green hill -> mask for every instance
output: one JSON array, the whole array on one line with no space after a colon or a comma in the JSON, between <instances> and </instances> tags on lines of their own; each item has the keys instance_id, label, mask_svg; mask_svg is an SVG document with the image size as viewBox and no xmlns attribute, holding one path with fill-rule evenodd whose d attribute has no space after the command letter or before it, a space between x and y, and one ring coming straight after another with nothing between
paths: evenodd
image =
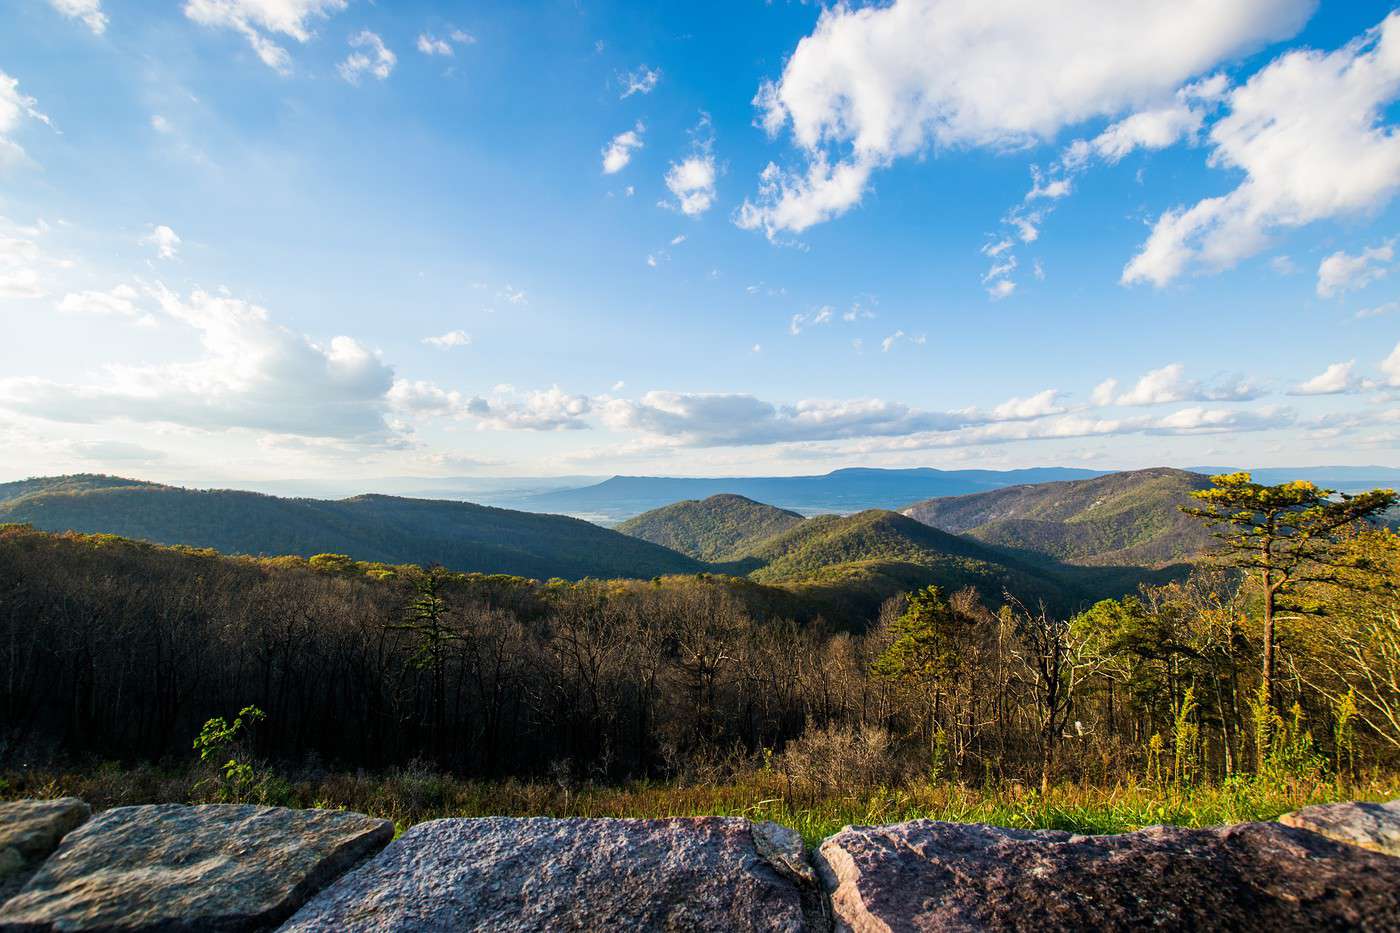
<instances>
[{"instance_id":1,"label":"green hill","mask_svg":"<svg viewBox=\"0 0 1400 933\"><path fill-rule=\"evenodd\" d=\"M680 552L698 559L715 562L732 561L743 557L754 546L803 522L802 515L732 494L718 494L702 500L686 500L650 511L617 525L615 530Z\"/></svg>"},{"instance_id":2,"label":"green hill","mask_svg":"<svg viewBox=\"0 0 1400 933\"><path fill-rule=\"evenodd\" d=\"M749 574L750 579L808 591L826 591L834 598L838 589L878 599L933 582L951 591L972 585L994 602L1005 589L1028 601L1041 599L1063 606L1077 600L1081 587L1064 581L1045 568L1033 566L1004 551L964 537L949 534L892 511L870 510L848 516L817 516L753 548L747 557L763 565Z\"/></svg>"},{"instance_id":3,"label":"green hill","mask_svg":"<svg viewBox=\"0 0 1400 933\"><path fill-rule=\"evenodd\" d=\"M367 495L341 500L289 499L241 491L186 489L111 477L82 475L38 479L0 485L0 522L24 522L42 530L110 533L157 543L209 547L225 553L309 556L318 553L342 553L370 562L440 564L455 570L513 574L535 578L640 577L703 571L708 567L680 553L573 518L486 507L462 502Z\"/></svg>"},{"instance_id":4,"label":"green hill","mask_svg":"<svg viewBox=\"0 0 1400 933\"><path fill-rule=\"evenodd\" d=\"M1109 474L1089 479L1010 487L976 494L927 500L903 510L904 514L932 527L994 545L1042 555L1061 562L1091 566L1103 565L1160 567L1181 561L1199 552L1210 540L1200 524L1177 509L1188 502L1190 492L1210 486L1207 476L1170 468L1156 468Z\"/></svg>"}]
</instances>

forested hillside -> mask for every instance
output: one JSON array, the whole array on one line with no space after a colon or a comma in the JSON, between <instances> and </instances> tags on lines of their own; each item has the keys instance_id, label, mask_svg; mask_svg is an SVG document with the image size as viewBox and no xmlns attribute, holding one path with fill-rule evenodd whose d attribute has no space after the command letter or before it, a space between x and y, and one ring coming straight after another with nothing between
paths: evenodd
<instances>
[{"instance_id":1,"label":"forested hillside","mask_svg":"<svg viewBox=\"0 0 1400 933\"><path fill-rule=\"evenodd\" d=\"M1180 507L1190 502L1190 492L1210 486L1208 477L1168 467L1115 473L1083 480L1016 486L972 495L933 499L904 509L903 513L929 526L998 546L1033 552L1056 560L1075 564L1156 567L1180 562L1200 552L1209 542L1209 536L1199 523L1180 512Z\"/></svg>"},{"instance_id":2,"label":"forested hillside","mask_svg":"<svg viewBox=\"0 0 1400 933\"><path fill-rule=\"evenodd\" d=\"M299 555L338 552L361 560L393 563L442 564L455 570L516 574L537 578L640 577L705 570L704 565L684 555L574 518L492 508L459 502L366 495L343 500L289 499L239 491L186 489L101 476L69 476L0 486L0 522L22 522L44 530L111 533L158 543L209 547L229 554Z\"/></svg>"},{"instance_id":3,"label":"forested hillside","mask_svg":"<svg viewBox=\"0 0 1400 933\"><path fill-rule=\"evenodd\" d=\"M719 562L738 560L757 544L801 523L805 519L797 513L760 503L739 495L721 494L701 500L687 500L647 512L616 526L616 530L706 561Z\"/></svg>"}]
</instances>

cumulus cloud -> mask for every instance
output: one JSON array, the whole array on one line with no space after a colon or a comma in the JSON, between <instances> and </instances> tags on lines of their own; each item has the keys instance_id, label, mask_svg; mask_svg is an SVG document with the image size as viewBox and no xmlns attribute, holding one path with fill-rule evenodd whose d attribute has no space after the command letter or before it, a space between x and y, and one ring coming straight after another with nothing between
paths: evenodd
<instances>
[{"instance_id":1,"label":"cumulus cloud","mask_svg":"<svg viewBox=\"0 0 1400 933\"><path fill-rule=\"evenodd\" d=\"M662 75L661 68L652 69L645 65L641 65L636 69L628 73L619 75L619 80L623 88L620 98L625 99L635 94L645 95L651 93L659 82Z\"/></svg>"},{"instance_id":2,"label":"cumulus cloud","mask_svg":"<svg viewBox=\"0 0 1400 933\"><path fill-rule=\"evenodd\" d=\"M1063 128L1095 118L1145 110L1168 101L1182 84L1224 60L1296 31L1311 13L1316 0L1189 0L1167 5L1090 0L1044 4L999 0L970 5L959 0L897 0L889 5L853 7L842 4L824 10L812 34L801 40L777 81L764 83L754 100L763 126L774 137L787 128L807 163L802 170L764 169L757 198L746 202L737 218L742 226L762 229L771 237L782 231L797 232L843 213L861 201L873 172L897 159L944 148L987 147L1006 150L1052 139ZM1124 128L1123 135L1146 136L1148 127Z\"/></svg>"},{"instance_id":3,"label":"cumulus cloud","mask_svg":"<svg viewBox=\"0 0 1400 933\"><path fill-rule=\"evenodd\" d=\"M155 325L155 318L142 307L141 296L137 289L127 284L119 284L108 291L93 290L67 293L57 304L57 311L68 314L88 314L124 317L144 326Z\"/></svg>"},{"instance_id":4,"label":"cumulus cloud","mask_svg":"<svg viewBox=\"0 0 1400 933\"><path fill-rule=\"evenodd\" d=\"M1380 369L1385 376L1387 385L1393 387L1400 387L1400 342L1398 342L1390 354L1381 362Z\"/></svg>"},{"instance_id":5,"label":"cumulus cloud","mask_svg":"<svg viewBox=\"0 0 1400 933\"><path fill-rule=\"evenodd\" d=\"M291 72L291 58L286 49L276 44L272 36L283 35L303 44L313 37L308 21L318 18L324 19L347 8L347 0L187 0L183 8L186 17L200 25L234 30L245 38L263 63L284 75Z\"/></svg>"},{"instance_id":6,"label":"cumulus cloud","mask_svg":"<svg viewBox=\"0 0 1400 933\"><path fill-rule=\"evenodd\" d=\"M846 401L804 400L791 405L775 405L748 394L721 394L651 391L636 400L612 399L601 405L603 423L616 430L633 430L660 437L685 447L742 446L795 441L906 434L917 431L947 429L961 424L965 416L917 411L903 404L874 399Z\"/></svg>"},{"instance_id":7,"label":"cumulus cloud","mask_svg":"<svg viewBox=\"0 0 1400 933\"><path fill-rule=\"evenodd\" d=\"M424 338L422 343L441 349L468 346L473 341L470 335L460 329L449 331L440 335Z\"/></svg>"},{"instance_id":8,"label":"cumulus cloud","mask_svg":"<svg viewBox=\"0 0 1400 933\"><path fill-rule=\"evenodd\" d=\"M23 162L27 157L23 148L10 137L25 118L36 120L47 125L52 125L48 117L37 109L37 100L20 92L18 80L0 70L0 166Z\"/></svg>"},{"instance_id":9,"label":"cumulus cloud","mask_svg":"<svg viewBox=\"0 0 1400 933\"><path fill-rule=\"evenodd\" d=\"M81 20L96 36L104 33L109 19L101 9L101 0L50 0L50 5L58 12L70 18Z\"/></svg>"},{"instance_id":10,"label":"cumulus cloud","mask_svg":"<svg viewBox=\"0 0 1400 933\"><path fill-rule=\"evenodd\" d=\"M155 247L157 257L161 259L173 259L177 254L181 239L172 228L166 225L153 225L148 234L139 240L140 245L149 245Z\"/></svg>"},{"instance_id":11,"label":"cumulus cloud","mask_svg":"<svg viewBox=\"0 0 1400 933\"><path fill-rule=\"evenodd\" d=\"M47 265L54 265L53 261L45 256L37 240L47 229L41 222L38 226L29 227L14 225L0 216L0 298L19 299L33 299L43 297L47 292L40 269Z\"/></svg>"},{"instance_id":12,"label":"cumulus cloud","mask_svg":"<svg viewBox=\"0 0 1400 933\"><path fill-rule=\"evenodd\" d=\"M368 74L381 81L387 79L392 72L397 62L396 55L386 47L380 36L368 30L363 30L351 37L348 41L350 47L357 50L348 55L346 59L339 64L337 69L342 79L353 85L357 85L364 74Z\"/></svg>"},{"instance_id":13,"label":"cumulus cloud","mask_svg":"<svg viewBox=\"0 0 1400 933\"><path fill-rule=\"evenodd\" d=\"M1273 231L1376 209L1388 201L1400 185L1400 140L1393 125L1384 123L1386 111L1400 93L1400 14L1392 13L1376 28L1336 51L1294 50L1280 56L1226 96L1228 112L1210 127L1211 166L1244 172L1244 180L1230 193L1162 213L1139 253L1123 268L1123 283L1147 282L1162 287L1190 269L1218 270L1229 267L1265 248Z\"/></svg>"},{"instance_id":14,"label":"cumulus cloud","mask_svg":"<svg viewBox=\"0 0 1400 933\"><path fill-rule=\"evenodd\" d=\"M479 429L549 431L583 429L589 427L586 417L593 408L588 396L566 393L558 387L522 393L509 386L500 386L488 397L476 396L468 397L454 390L446 390L430 382L396 380L388 394L388 400L396 411L414 416L441 417L475 421Z\"/></svg>"},{"instance_id":15,"label":"cumulus cloud","mask_svg":"<svg viewBox=\"0 0 1400 933\"><path fill-rule=\"evenodd\" d=\"M1180 363L1173 363L1145 374L1127 392L1117 393L1118 382L1113 379L1106 380L1094 388L1091 399L1096 405L1147 406L1192 401L1245 401L1258 398L1263 390L1247 380L1236 380L1207 385L1195 380L1186 378L1184 366Z\"/></svg>"},{"instance_id":16,"label":"cumulus cloud","mask_svg":"<svg viewBox=\"0 0 1400 933\"><path fill-rule=\"evenodd\" d=\"M1047 389L1026 398L1013 398L993 409L993 419L998 421L1031 419L1063 413L1066 409L1058 403L1058 392L1053 389Z\"/></svg>"},{"instance_id":17,"label":"cumulus cloud","mask_svg":"<svg viewBox=\"0 0 1400 933\"><path fill-rule=\"evenodd\" d=\"M1340 394L1352 391L1359 387L1359 383L1353 375L1355 360L1331 364L1321 373L1299 384L1292 389L1290 394L1303 396Z\"/></svg>"},{"instance_id":18,"label":"cumulus cloud","mask_svg":"<svg viewBox=\"0 0 1400 933\"><path fill-rule=\"evenodd\" d=\"M1393 240L1374 247L1366 248L1360 254L1352 255L1340 250L1323 259L1318 268L1316 290L1319 297L1328 298L1353 290L1358 290L1383 277L1389 272L1387 266L1394 257Z\"/></svg>"},{"instance_id":19,"label":"cumulus cloud","mask_svg":"<svg viewBox=\"0 0 1400 933\"><path fill-rule=\"evenodd\" d=\"M393 381L392 369L354 339L339 335L323 346L274 323L266 309L233 297L212 295L197 289L184 299L160 285L151 294L164 316L197 332L204 353L190 362L135 366L108 366L101 381L73 384L31 378L0 380L0 405L36 417L71 423L93 423L122 420L140 423L171 424L209 431L238 428L304 437L321 437L368 446L398 446L403 440L386 425L387 395Z\"/></svg>"},{"instance_id":20,"label":"cumulus cloud","mask_svg":"<svg viewBox=\"0 0 1400 933\"><path fill-rule=\"evenodd\" d=\"M633 129L617 134L602 151L602 170L604 174L615 174L627 166L631 160L633 151L643 147L642 135L645 130L644 124L638 120Z\"/></svg>"}]
</instances>

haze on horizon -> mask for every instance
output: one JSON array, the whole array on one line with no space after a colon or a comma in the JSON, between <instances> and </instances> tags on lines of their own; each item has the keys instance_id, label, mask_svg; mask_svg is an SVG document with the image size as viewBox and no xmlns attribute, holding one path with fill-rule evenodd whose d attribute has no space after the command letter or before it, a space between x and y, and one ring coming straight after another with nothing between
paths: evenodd
<instances>
[{"instance_id":1,"label":"haze on horizon","mask_svg":"<svg viewBox=\"0 0 1400 933\"><path fill-rule=\"evenodd\" d=\"M748 1L663 9L608 2L486 3L341 0L31 0L0 12L0 479L92 471L197 485L298 478L817 474L848 466L940 468L1395 465L1400 444L1400 212L1400 11L1374 0L1181 0L1171 3L915 0L834 6Z\"/></svg>"}]
</instances>

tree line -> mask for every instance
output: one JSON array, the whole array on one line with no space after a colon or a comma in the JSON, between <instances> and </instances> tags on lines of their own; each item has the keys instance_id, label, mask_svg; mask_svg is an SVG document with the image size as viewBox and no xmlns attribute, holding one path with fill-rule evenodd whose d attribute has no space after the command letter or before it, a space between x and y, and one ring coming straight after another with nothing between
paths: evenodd
<instances>
[{"instance_id":1,"label":"tree line","mask_svg":"<svg viewBox=\"0 0 1400 933\"><path fill-rule=\"evenodd\" d=\"M776 768L797 791L819 793L846 779L893 784L912 776L969 781L1113 781L1127 775L1190 783L1276 769L1347 771L1400 764L1400 541L1365 520L1390 505L1394 494L1344 498L1302 485L1259 487L1238 476L1220 478L1192 508L1222 533L1221 548L1187 578L1062 615L1005 595L925 588L886 602L876 618L794 621L754 598L751 585L715 575L570 583L358 563L346 557L256 559L148 545L109 536L41 533L25 526L0 526L0 767L62 760L188 761L193 737L210 719L257 707L257 755L288 768L382 769L420 763L481 779L546 777L566 782L634 779L718 780L749 767Z\"/></svg>"}]
</instances>

